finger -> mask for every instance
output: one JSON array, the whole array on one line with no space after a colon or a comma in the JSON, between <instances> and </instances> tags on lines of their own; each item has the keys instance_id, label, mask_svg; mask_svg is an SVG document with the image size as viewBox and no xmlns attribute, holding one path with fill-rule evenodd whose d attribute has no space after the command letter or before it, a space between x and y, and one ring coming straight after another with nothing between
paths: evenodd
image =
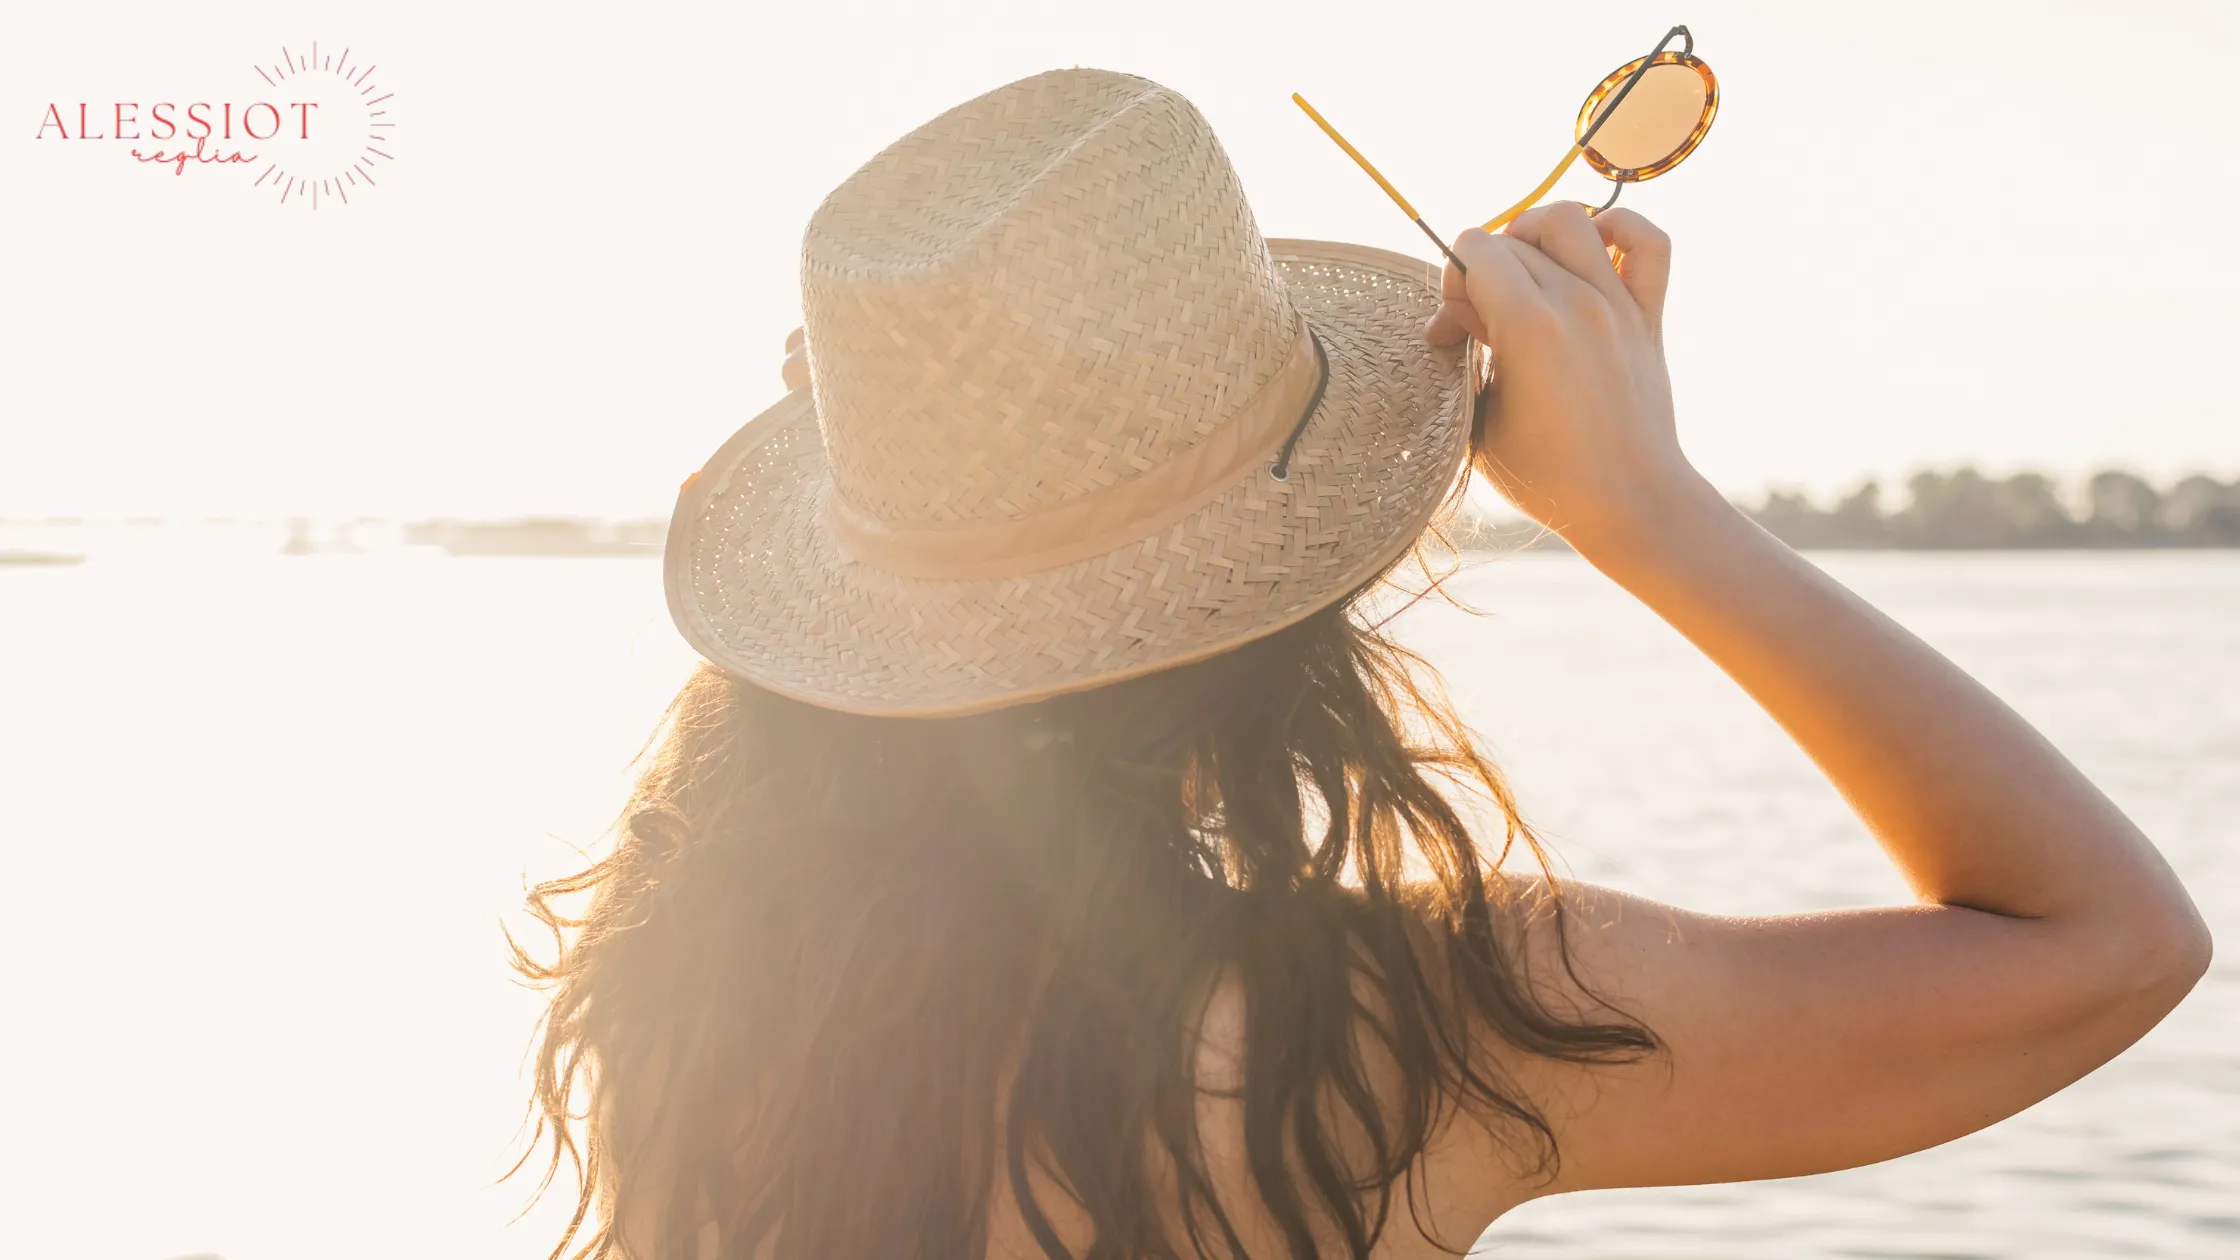
<instances>
[{"instance_id":1,"label":"finger","mask_svg":"<svg viewBox=\"0 0 2240 1260\"><path fill-rule=\"evenodd\" d=\"M789 392L807 388L809 384L809 373L805 354L797 350L786 358L782 367L782 378Z\"/></svg>"},{"instance_id":2,"label":"finger","mask_svg":"<svg viewBox=\"0 0 2240 1260\"><path fill-rule=\"evenodd\" d=\"M1629 209L1613 208L1590 219L1600 238L1617 253L1616 274L1652 323L1660 323L1668 284L1671 254L1670 237L1643 216Z\"/></svg>"},{"instance_id":3,"label":"finger","mask_svg":"<svg viewBox=\"0 0 2240 1260\"><path fill-rule=\"evenodd\" d=\"M1505 242L1541 292L1542 300L1552 306L1558 300L1604 301L1592 287L1530 243L1504 234L1494 237L1499 241Z\"/></svg>"},{"instance_id":4,"label":"finger","mask_svg":"<svg viewBox=\"0 0 2240 1260\"><path fill-rule=\"evenodd\" d=\"M1467 335L1483 341L1486 336L1483 320L1469 303L1465 276L1451 260L1445 264L1441 279L1442 304L1426 324L1424 335L1432 345L1452 345Z\"/></svg>"},{"instance_id":5,"label":"finger","mask_svg":"<svg viewBox=\"0 0 2240 1260\"><path fill-rule=\"evenodd\" d=\"M789 355L799 350L804 343L804 328L798 326L787 335L784 344L784 349Z\"/></svg>"},{"instance_id":6,"label":"finger","mask_svg":"<svg viewBox=\"0 0 2240 1260\"><path fill-rule=\"evenodd\" d=\"M1532 244L1504 232L1493 239L1506 244L1538 289L1541 303L1540 310L1546 312L1611 311L1612 299L1604 295Z\"/></svg>"},{"instance_id":7,"label":"finger","mask_svg":"<svg viewBox=\"0 0 2240 1260\"><path fill-rule=\"evenodd\" d=\"M1581 203L1566 201L1545 204L1524 213L1505 227L1506 233L1531 245L1612 301L1632 298L1613 265L1607 246Z\"/></svg>"},{"instance_id":8,"label":"finger","mask_svg":"<svg viewBox=\"0 0 2240 1260\"><path fill-rule=\"evenodd\" d=\"M1487 332L1481 339L1499 349L1510 330L1543 325L1552 311L1545 295L1523 256L1537 252L1519 242L1473 228L1462 231L1452 246L1468 270L1465 278L1468 301Z\"/></svg>"},{"instance_id":9,"label":"finger","mask_svg":"<svg viewBox=\"0 0 2240 1260\"><path fill-rule=\"evenodd\" d=\"M1485 342L1487 335L1483 321L1466 300L1443 303L1423 328L1425 339L1431 344L1439 346L1453 345L1468 336Z\"/></svg>"}]
</instances>

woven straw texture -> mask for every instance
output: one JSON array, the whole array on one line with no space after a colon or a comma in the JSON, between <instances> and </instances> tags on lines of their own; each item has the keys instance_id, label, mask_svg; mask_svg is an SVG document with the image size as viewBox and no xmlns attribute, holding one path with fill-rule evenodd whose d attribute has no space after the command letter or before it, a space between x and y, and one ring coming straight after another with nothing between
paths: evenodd
<instances>
[{"instance_id":1,"label":"woven straw texture","mask_svg":"<svg viewBox=\"0 0 2240 1260\"><path fill-rule=\"evenodd\" d=\"M1345 595L1411 546L1453 483L1466 451L1472 395L1461 349L1428 347L1420 333L1438 298L1424 263L1364 246L1262 239L1229 162L1200 114L1175 92L1131 75L1074 69L1024 79L957 107L881 151L821 204L804 237L801 293L812 383L748 422L684 488L672 525L666 567L671 614L695 650L731 673L815 704L871 714L932 715L996 708L1199 659L1290 624ZM1296 428L1285 480L1269 465Z\"/></svg>"}]
</instances>

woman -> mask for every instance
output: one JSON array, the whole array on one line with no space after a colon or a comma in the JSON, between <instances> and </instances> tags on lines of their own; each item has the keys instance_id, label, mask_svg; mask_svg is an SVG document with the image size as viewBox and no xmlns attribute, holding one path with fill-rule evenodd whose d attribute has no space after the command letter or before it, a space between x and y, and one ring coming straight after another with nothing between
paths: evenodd
<instances>
[{"instance_id":1,"label":"woman","mask_svg":"<svg viewBox=\"0 0 2240 1260\"><path fill-rule=\"evenodd\" d=\"M1779 1177L1859 1165L1948 1141L2043 1099L2131 1044L2188 992L2210 955L2203 923L2158 853L2054 748L1957 668L1741 517L1692 470L1677 443L1660 335L1669 243L1639 215L1548 205L1496 236L1466 231L1436 291L1410 259L1345 245L1263 240L1205 120L1174 92L1126 75L1079 70L1028 78L948 111L876 156L818 207L803 244L804 335L786 369L795 391L729 440L681 495L666 562L672 615L709 664L680 695L609 857L532 901L563 943L552 962L517 961L552 992L536 1094L555 1162L576 1160L579 1226L558 1250L635 1258L1451 1255L1518 1202L1570 1190ZM1501 865L1514 847L1539 854L1499 778L1416 661L1366 623L1359 607L1448 504L1467 464L1679 630L1742 685L1820 765L1917 892L1913 905L1749 920L1702 915ZM1462 818L1472 794L1506 821L1500 836L1472 837Z\"/></svg>"}]
</instances>

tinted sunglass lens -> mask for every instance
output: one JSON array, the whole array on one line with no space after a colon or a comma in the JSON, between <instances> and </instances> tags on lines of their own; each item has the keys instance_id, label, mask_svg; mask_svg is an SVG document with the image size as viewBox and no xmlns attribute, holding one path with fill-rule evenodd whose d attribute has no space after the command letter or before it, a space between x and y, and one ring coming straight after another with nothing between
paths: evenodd
<instances>
[{"instance_id":1,"label":"tinted sunglass lens","mask_svg":"<svg viewBox=\"0 0 2240 1260\"><path fill-rule=\"evenodd\" d=\"M1651 66L1612 111L1606 104L1624 82L1622 78L1598 94L1574 134L1583 135L1596 119L1608 114L1589 142L1589 150L1617 171L1641 171L1672 159L1687 147L1711 102L1711 83L1690 63L1664 63Z\"/></svg>"}]
</instances>

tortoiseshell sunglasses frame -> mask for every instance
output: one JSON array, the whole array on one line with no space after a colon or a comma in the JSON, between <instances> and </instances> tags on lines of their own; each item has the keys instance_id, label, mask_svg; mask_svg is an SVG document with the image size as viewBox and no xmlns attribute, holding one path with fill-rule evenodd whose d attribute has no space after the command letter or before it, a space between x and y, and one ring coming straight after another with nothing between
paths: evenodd
<instances>
[{"instance_id":1,"label":"tortoiseshell sunglasses frame","mask_svg":"<svg viewBox=\"0 0 2240 1260\"><path fill-rule=\"evenodd\" d=\"M1608 75L1584 100L1574 129L1588 166L1617 185L1610 198L1598 210L1610 208L1625 183L1646 181L1673 169L1693 152L1707 135L1719 107L1718 80L1707 64L1692 55L1692 38L1683 26L1674 30L1689 42L1681 52L1660 52L1627 63ZM1695 71L1703 80L1707 100L1693 130L1680 146L1660 160L1640 168L1617 168L1587 144L1591 136L1590 121L1606 96L1655 65L1683 65Z\"/></svg>"}]
</instances>

